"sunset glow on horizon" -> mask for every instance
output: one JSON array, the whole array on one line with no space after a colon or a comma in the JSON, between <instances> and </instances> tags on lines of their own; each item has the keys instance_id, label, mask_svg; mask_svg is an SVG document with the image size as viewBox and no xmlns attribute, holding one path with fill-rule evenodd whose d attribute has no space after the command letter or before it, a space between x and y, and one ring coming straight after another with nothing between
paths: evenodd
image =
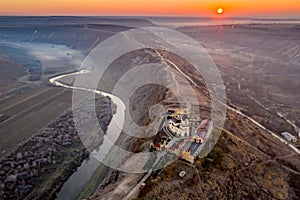
<instances>
[{"instance_id":1,"label":"sunset glow on horizon","mask_svg":"<svg viewBox=\"0 0 300 200\"><path fill-rule=\"evenodd\" d=\"M217 13L219 14L223 14L223 12L224 12L222 8L218 8Z\"/></svg>"},{"instance_id":2,"label":"sunset glow on horizon","mask_svg":"<svg viewBox=\"0 0 300 200\"><path fill-rule=\"evenodd\" d=\"M33 0L1 0L0 5L0 15L180 15L209 16L216 14L216 10L220 7L227 11L221 15L236 16L263 15L269 15L278 16L285 15L297 17L300 17L300 0L288 0L284 1L280 0L264 0L266 1L256 0L247 1L241 0L189 0L153 0L149 1L127 0L112 0L108 1L100 0L50 0L39 1Z\"/></svg>"}]
</instances>

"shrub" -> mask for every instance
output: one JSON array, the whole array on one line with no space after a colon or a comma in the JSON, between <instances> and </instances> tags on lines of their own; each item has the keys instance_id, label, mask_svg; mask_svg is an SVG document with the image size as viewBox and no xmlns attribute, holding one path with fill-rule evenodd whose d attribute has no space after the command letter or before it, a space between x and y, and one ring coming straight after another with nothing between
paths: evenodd
<instances>
[{"instance_id":1,"label":"shrub","mask_svg":"<svg viewBox=\"0 0 300 200\"><path fill-rule=\"evenodd\" d=\"M206 168L210 166L223 170L225 168L224 163L224 157L223 150L219 147L216 146L207 156L201 166Z\"/></svg>"}]
</instances>

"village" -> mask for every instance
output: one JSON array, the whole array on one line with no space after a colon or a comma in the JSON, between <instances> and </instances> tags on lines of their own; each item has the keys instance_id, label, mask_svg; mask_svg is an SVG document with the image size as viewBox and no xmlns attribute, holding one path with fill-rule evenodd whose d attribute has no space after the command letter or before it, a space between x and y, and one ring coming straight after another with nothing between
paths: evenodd
<instances>
[{"instance_id":1,"label":"village","mask_svg":"<svg viewBox=\"0 0 300 200\"><path fill-rule=\"evenodd\" d=\"M209 119L205 119L201 120L199 116L194 116L185 109L183 110L169 110L162 126L160 132L150 145L150 151L167 151L171 153L175 154L182 159L187 161L193 163L199 154L203 146L202 144L205 143L208 137L212 132L213 126L213 122Z\"/></svg>"}]
</instances>

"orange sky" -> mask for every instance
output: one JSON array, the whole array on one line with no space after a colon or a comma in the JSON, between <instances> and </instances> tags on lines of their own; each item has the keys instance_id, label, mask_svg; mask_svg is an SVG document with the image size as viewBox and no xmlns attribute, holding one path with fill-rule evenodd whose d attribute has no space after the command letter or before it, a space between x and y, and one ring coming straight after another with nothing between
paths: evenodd
<instances>
[{"instance_id":1,"label":"orange sky","mask_svg":"<svg viewBox=\"0 0 300 200\"><path fill-rule=\"evenodd\" d=\"M239 16L256 15L261 16L266 15L279 16L289 16L300 17L300 0L147 0L149 1L143 0L0 0L0 15L190 15L207 16L215 14L215 10L219 7L223 7L227 16Z\"/></svg>"}]
</instances>

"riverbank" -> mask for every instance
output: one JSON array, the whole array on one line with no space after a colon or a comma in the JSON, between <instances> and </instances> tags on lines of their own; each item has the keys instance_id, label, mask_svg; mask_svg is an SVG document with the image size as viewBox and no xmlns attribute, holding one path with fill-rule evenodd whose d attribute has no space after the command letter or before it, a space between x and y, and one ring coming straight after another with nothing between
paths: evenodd
<instances>
[{"instance_id":1,"label":"riverbank","mask_svg":"<svg viewBox=\"0 0 300 200\"><path fill-rule=\"evenodd\" d=\"M107 174L108 170L109 172L109 167L105 166L104 164L100 163L100 164L97 168L95 172L94 172L92 177L88 182L77 198L78 199L85 199L91 197L97 189Z\"/></svg>"},{"instance_id":2,"label":"riverbank","mask_svg":"<svg viewBox=\"0 0 300 200\"><path fill-rule=\"evenodd\" d=\"M81 142L74 125L72 112L68 111L58 119L54 121L46 128L42 130L40 134L32 137L24 143L20 144L18 148L8 156L1 160L0 164L1 168L0 173L1 192L0 195L1 199L10 199L14 198L31 199L53 199L62 186L88 156L89 154ZM96 100L97 110L102 111L101 115L102 117L100 122L103 126L108 124L112 117L112 113L107 112L111 107L111 100L107 97L97 96ZM107 116L103 118L103 112Z\"/></svg>"},{"instance_id":3,"label":"riverbank","mask_svg":"<svg viewBox=\"0 0 300 200\"><path fill-rule=\"evenodd\" d=\"M1 160L1 175L0 179L1 183L1 191L3 199L19 198L27 199L38 198L44 196L48 196L57 190L60 181L62 181L67 178L70 173L70 166L74 166L77 160L81 160L86 157L86 153L74 128L74 126L71 120L72 114L69 111L53 122L39 134L32 137L24 143L20 144L18 148L8 156Z\"/></svg>"}]
</instances>

